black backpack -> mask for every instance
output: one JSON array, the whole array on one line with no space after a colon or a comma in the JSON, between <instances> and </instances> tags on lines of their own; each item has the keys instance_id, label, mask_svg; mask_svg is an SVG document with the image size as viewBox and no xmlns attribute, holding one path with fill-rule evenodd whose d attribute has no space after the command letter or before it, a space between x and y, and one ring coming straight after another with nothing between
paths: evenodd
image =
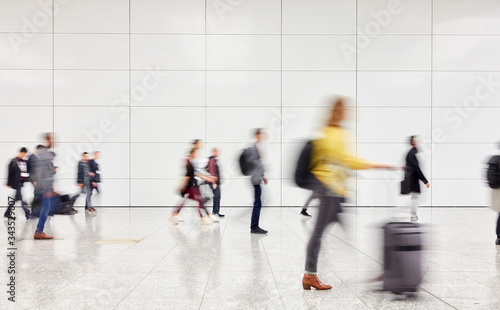
<instances>
[{"instance_id":1,"label":"black backpack","mask_svg":"<svg viewBox=\"0 0 500 310\"><path fill-rule=\"evenodd\" d=\"M250 160L250 154L251 148L249 147L243 150L239 158L239 164L241 171L243 175L247 176L251 175L253 168L252 162Z\"/></svg>"},{"instance_id":2,"label":"black backpack","mask_svg":"<svg viewBox=\"0 0 500 310\"><path fill-rule=\"evenodd\" d=\"M312 153L313 148L312 141L308 141L302 149L297 162L294 177L295 182L298 187L305 189L312 190L316 190L321 187L321 183L314 175L311 171L311 167Z\"/></svg>"},{"instance_id":3,"label":"black backpack","mask_svg":"<svg viewBox=\"0 0 500 310\"><path fill-rule=\"evenodd\" d=\"M498 155L494 155L496 156L492 156L488 163L487 174L487 181L490 188L495 189L500 188L500 156Z\"/></svg>"}]
</instances>

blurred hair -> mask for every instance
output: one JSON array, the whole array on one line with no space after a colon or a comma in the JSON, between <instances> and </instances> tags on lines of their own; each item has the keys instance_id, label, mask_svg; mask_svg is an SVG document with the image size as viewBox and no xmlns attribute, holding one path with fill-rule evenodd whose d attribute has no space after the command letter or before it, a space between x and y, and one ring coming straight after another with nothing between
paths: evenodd
<instances>
[{"instance_id":1,"label":"blurred hair","mask_svg":"<svg viewBox=\"0 0 500 310\"><path fill-rule=\"evenodd\" d=\"M27 153L28 152L26 147L22 147L20 150L20 153Z\"/></svg>"},{"instance_id":2,"label":"blurred hair","mask_svg":"<svg viewBox=\"0 0 500 310\"><path fill-rule=\"evenodd\" d=\"M339 126L340 122L343 120L344 116L344 106L345 108L344 100L342 97L340 97L332 99L333 105L330 117L329 117L327 125L330 126Z\"/></svg>"},{"instance_id":3,"label":"blurred hair","mask_svg":"<svg viewBox=\"0 0 500 310\"><path fill-rule=\"evenodd\" d=\"M189 152L189 156L194 155L192 154L196 153L196 148L191 148Z\"/></svg>"},{"instance_id":4,"label":"blurred hair","mask_svg":"<svg viewBox=\"0 0 500 310\"><path fill-rule=\"evenodd\" d=\"M256 136L262 133L262 128L259 128L255 129L255 136Z\"/></svg>"},{"instance_id":5,"label":"blurred hair","mask_svg":"<svg viewBox=\"0 0 500 310\"><path fill-rule=\"evenodd\" d=\"M195 145L200 142L200 139L194 139L192 143L194 145Z\"/></svg>"},{"instance_id":6,"label":"blurred hair","mask_svg":"<svg viewBox=\"0 0 500 310\"><path fill-rule=\"evenodd\" d=\"M82 155L87 155L89 153L87 152L83 152Z\"/></svg>"},{"instance_id":7,"label":"blurred hair","mask_svg":"<svg viewBox=\"0 0 500 310\"><path fill-rule=\"evenodd\" d=\"M39 144L39 146L38 144L36 148L37 150L45 148L47 148L43 145Z\"/></svg>"},{"instance_id":8,"label":"blurred hair","mask_svg":"<svg viewBox=\"0 0 500 310\"><path fill-rule=\"evenodd\" d=\"M411 135L409 141L411 146L412 145L413 146L415 142L415 138L418 136L415 135Z\"/></svg>"}]
</instances>

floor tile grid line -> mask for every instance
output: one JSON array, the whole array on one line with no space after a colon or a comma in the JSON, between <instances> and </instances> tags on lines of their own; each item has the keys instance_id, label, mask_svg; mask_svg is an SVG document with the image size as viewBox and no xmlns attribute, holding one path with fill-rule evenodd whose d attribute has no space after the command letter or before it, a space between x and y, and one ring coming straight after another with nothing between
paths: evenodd
<instances>
[{"instance_id":1,"label":"floor tile grid line","mask_svg":"<svg viewBox=\"0 0 500 310\"><path fill-rule=\"evenodd\" d=\"M266 244L262 241L265 239L261 239L259 240L262 245L267 261L269 265L274 282L280 297L281 303L283 307L283 309L286 309L282 294L274 273L271 262L267 253L265 245ZM274 209L272 213L281 223L281 231L283 231L283 218L278 216L274 211ZM280 209L281 214L282 216L282 209Z\"/></svg>"},{"instance_id":2,"label":"floor tile grid line","mask_svg":"<svg viewBox=\"0 0 500 310\"><path fill-rule=\"evenodd\" d=\"M88 272L83 274L79 277L75 279L72 283L76 282L92 272L96 270L103 265L104 265L117 257L128 250L136 244L132 244L119 253L102 262L102 263L93 268ZM47 297L40 300L30 307L27 309L32 309L43 304L44 301L49 299L51 297ZM59 292L60 291L66 287L66 285L59 287L55 293ZM150 235L153 234L164 227L165 225L152 232ZM175 248L174 246L169 253ZM129 230L132 226L127 229L124 230ZM71 253L66 254L71 256ZM147 276L146 274L144 278ZM143 238L144 239L147 237Z\"/></svg>"},{"instance_id":3,"label":"floor tile grid line","mask_svg":"<svg viewBox=\"0 0 500 310\"><path fill-rule=\"evenodd\" d=\"M233 210L231 207L226 215L225 220L224 230L223 228L222 233L219 243L217 247L217 256L215 257L218 257L223 238L224 238L226 230L228 226L228 223L231 218L231 214ZM207 282L200 303L200 307L197 309L201 310L205 296L207 292L211 277L213 274L217 260L217 258L213 260L212 266L208 275Z\"/></svg>"},{"instance_id":4,"label":"floor tile grid line","mask_svg":"<svg viewBox=\"0 0 500 310\"><path fill-rule=\"evenodd\" d=\"M113 309L117 309L122 302L129 296L131 292L137 288L144 280L146 278L151 274L156 267L165 260L172 251L180 245L180 242L177 242L177 244L169 250L161 260L154 266L151 269L147 274L145 274L143 278L132 288L130 290L116 305ZM170 224L167 223L156 230L149 235L151 235L157 232ZM192 228L185 234L187 235L193 231L197 225L197 223L196 223L192 225ZM147 238L148 237L144 237L143 239ZM135 244L130 247L137 245Z\"/></svg>"}]
</instances>

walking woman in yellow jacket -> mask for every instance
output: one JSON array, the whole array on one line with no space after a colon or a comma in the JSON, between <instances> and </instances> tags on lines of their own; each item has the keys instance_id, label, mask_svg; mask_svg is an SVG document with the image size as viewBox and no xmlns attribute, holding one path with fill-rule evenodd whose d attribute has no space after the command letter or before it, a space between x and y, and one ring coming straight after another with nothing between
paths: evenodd
<instances>
[{"instance_id":1,"label":"walking woman in yellow jacket","mask_svg":"<svg viewBox=\"0 0 500 310\"><path fill-rule=\"evenodd\" d=\"M323 233L328 225L338 221L338 214L341 209L340 203L346 193L345 182L347 174L347 169L359 170L377 168L392 168L392 166L385 164L374 163L359 159L348 153L346 145L346 137L347 131L340 126L345 116L346 110L343 99L339 98L334 101L333 108L326 127L323 129L321 137L313 141L310 168L314 176L320 181L321 185L315 192L319 194L320 198L319 212L317 218L316 225L308 243L304 277L302 283L304 290L310 290L311 286L318 290L326 290L331 289L331 285L323 284L317 276L317 262Z\"/></svg>"}]
</instances>

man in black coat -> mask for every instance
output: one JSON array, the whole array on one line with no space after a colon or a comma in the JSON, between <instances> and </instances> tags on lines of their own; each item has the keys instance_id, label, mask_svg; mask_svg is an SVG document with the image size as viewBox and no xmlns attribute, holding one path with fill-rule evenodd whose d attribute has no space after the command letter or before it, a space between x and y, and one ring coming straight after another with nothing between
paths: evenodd
<instances>
[{"instance_id":1,"label":"man in black coat","mask_svg":"<svg viewBox=\"0 0 500 310\"><path fill-rule=\"evenodd\" d=\"M93 159L88 160L90 174L91 178L92 192L94 188L99 194L99 188L97 184L101 182L101 178L100 174L99 165L97 162L98 158L99 160L100 153L99 151L95 151L93 155Z\"/></svg>"},{"instance_id":2,"label":"man in black coat","mask_svg":"<svg viewBox=\"0 0 500 310\"><path fill-rule=\"evenodd\" d=\"M94 212L96 211L92 204L91 198L92 196L92 188L98 185L92 181L94 174L90 172L90 167L88 157L88 153L84 152L82 155L82 160L78 164L77 180L77 184L82 190L86 195L85 210L89 212Z\"/></svg>"},{"instance_id":3,"label":"man in black coat","mask_svg":"<svg viewBox=\"0 0 500 310\"><path fill-rule=\"evenodd\" d=\"M408 189L407 189L411 197L411 203L410 207L411 215L411 222L418 222L418 203L420 192L420 186L419 181L422 181L429 189L430 184L424 175L420 168L418 160L416 154L418 153L416 136L410 136L410 142L412 146L406 157L406 167L405 178L404 182L406 182Z\"/></svg>"},{"instance_id":4,"label":"man in black coat","mask_svg":"<svg viewBox=\"0 0 500 310\"><path fill-rule=\"evenodd\" d=\"M24 159L27 153L27 150L24 146L20 151L18 155L10 161L8 169L8 174L7 187L14 189L16 191L15 198L15 202L20 201L23 209L25 213L26 219L30 219L30 212L27 206L26 202L23 201L22 195L22 191L23 183L27 181L29 176L28 172L27 163ZM3 216L9 218L14 218L11 212L11 208L9 206Z\"/></svg>"}]
</instances>

